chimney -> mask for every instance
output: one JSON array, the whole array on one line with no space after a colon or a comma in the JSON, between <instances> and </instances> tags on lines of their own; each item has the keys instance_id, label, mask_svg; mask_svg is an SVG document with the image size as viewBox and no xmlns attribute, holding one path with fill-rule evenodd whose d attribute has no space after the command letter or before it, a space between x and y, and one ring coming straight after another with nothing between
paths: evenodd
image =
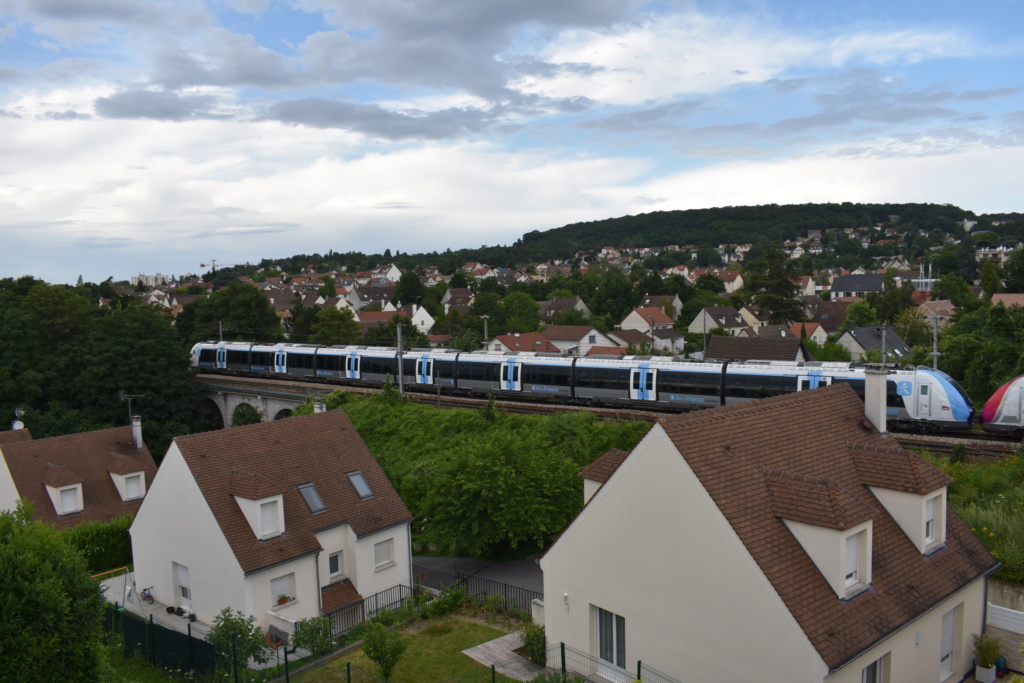
<instances>
[{"instance_id":1,"label":"chimney","mask_svg":"<svg viewBox=\"0 0 1024 683\"><path fill-rule=\"evenodd\" d=\"M865 393L864 397L865 415L868 419L881 434L885 435L887 431L886 416L886 382L887 374L883 366L876 364L868 364L865 369Z\"/></svg>"},{"instance_id":2,"label":"chimney","mask_svg":"<svg viewBox=\"0 0 1024 683\"><path fill-rule=\"evenodd\" d=\"M132 416L131 418L132 434L133 442L137 450L141 451L144 447L144 443L142 437L142 423L141 416Z\"/></svg>"},{"instance_id":3,"label":"chimney","mask_svg":"<svg viewBox=\"0 0 1024 683\"><path fill-rule=\"evenodd\" d=\"M326 412L326 406L325 401L321 400L316 400L313 404L313 410L314 414Z\"/></svg>"}]
</instances>

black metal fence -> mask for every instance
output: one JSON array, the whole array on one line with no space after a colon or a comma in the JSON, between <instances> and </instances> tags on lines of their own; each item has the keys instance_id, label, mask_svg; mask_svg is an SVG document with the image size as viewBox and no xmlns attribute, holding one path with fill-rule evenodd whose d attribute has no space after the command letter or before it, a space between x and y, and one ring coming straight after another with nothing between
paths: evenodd
<instances>
[{"instance_id":1,"label":"black metal fence","mask_svg":"<svg viewBox=\"0 0 1024 683\"><path fill-rule=\"evenodd\" d=\"M421 585L436 590L457 586L463 587L473 596L479 599L492 596L501 596L505 606L513 607L527 614L531 613L531 604L534 599L543 599L542 593L477 576L456 570L451 572L433 569L413 564L413 573Z\"/></svg>"},{"instance_id":2,"label":"black metal fence","mask_svg":"<svg viewBox=\"0 0 1024 683\"><path fill-rule=\"evenodd\" d=\"M331 635L334 637L345 633L352 628L366 621L375 617L384 611L401 609L412 597L414 592L409 586L399 585L355 603L324 615L331 619Z\"/></svg>"},{"instance_id":3,"label":"black metal fence","mask_svg":"<svg viewBox=\"0 0 1024 683\"><path fill-rule=\"evenodd\" d=\"M191 624L188 624L189 633L182 633L154 623L152 616L146 621L114 604L106 606L102 620L104 628L108 633L120 634L123 638L126 657L131 657L138 651L152 665L169 671L185 673L190 671L200 674L212 673L216 666L216 656L213 647L203 639L191 635Z\"/></svg>"},{"instance_id":4,"label":"black metal fence","mask_svg":"<svg viewBox=\"0 0 1024 683\"><path fill-rule=\"evenodd\" d=\"M546 651L546 667L530 662L521 657L516 657L493 665L490 674L492 680L509 680L527 683L534 681L542 674L564 674L568 683L599 681L604 683L610 680L639 680L645 683L681 683L678 679L671 677L639 661L630 672L603 662L594 656L561 643L549 646Z\"/></svg>"}]
</instances>

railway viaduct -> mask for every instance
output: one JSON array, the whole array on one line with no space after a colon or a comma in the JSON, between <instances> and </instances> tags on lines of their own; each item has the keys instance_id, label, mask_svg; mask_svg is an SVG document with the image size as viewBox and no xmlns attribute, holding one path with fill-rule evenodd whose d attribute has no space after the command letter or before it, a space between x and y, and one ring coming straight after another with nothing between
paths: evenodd
<instances>
[{"instance_id":1,"label":"railway viaduct","mask_svg":"<svg viewBox=\"0 0 1024 683\"><path fill-rule=\"evenodd\" d=\"M258 411L262 421L271 421L289 416L292 411L311 397L323 396L338 388L326 385L276 380L266 381L256 378L230 377L200 374L193 379L199 390L199 416L206 422L217 427L234 425L241 406L248 406Z\"/></svg>"}]
</instances>

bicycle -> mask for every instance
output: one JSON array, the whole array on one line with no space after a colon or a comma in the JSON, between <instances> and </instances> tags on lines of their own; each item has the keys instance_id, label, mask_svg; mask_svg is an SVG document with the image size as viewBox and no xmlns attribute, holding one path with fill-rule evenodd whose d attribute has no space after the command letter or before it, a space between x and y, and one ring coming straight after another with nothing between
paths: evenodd
<instances>
[{"instance_id":1,"label":"bicycle","mask_svg":"<svg viewBox=\"0 0 1024 683\"><path fill-rule=\"evenodd\" d=\"M150 604L154 604L155 599L151 592L152 586L151 587L145 588L139 593L140 598Z\"/></svg>"}]
</instances>

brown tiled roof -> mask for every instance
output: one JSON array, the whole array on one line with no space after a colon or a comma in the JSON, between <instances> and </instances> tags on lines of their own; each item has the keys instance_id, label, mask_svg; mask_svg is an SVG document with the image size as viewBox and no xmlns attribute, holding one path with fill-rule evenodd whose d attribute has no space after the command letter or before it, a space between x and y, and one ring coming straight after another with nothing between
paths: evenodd
<instances>
[{"instance_id":1,"label":"brown tiled roof","mask_svg":"<svg viewBox=\"0 0 1024 683\"><path fill-rule=\"evenodd\" d=\"M558 325L548 325L541 333L547 340L570 341L578 341L589 334L594 328L590 326Z\"/></svg>"},{"instance_id":2,"label":"brown tiled roof","mask_svg":"<svg viewBox=\"0 0 1024 683\"><path fill-rule=\"evenodd\" d=\"M835 482L823 481L819 477L780 470L766 472L765 476L774 515L780 518L845 531L872 518L877 514L874 508L849 493Z\"/></svg>"},{"instance_id":3,"label":"brown tiled roof","mask_svg":"<svg viewBox=\"0 0 1024 683\"><path fill-rule=\"evenodd\" d=\"M313 532L348 523L358 537L411 520L411 515L344 412L335 411L175 438L175 442L244 572L249 573L322 549ZM274 490L283 492L285 532L278 537L261 541L254 534L232 494L236 470L255 472L273 484ZM312 515L297 488L300 484L313 483L326 507L325 511ZM360 470L375 496L361 500L345 473Z\"/></svg>"},{"instance_id":4,"label":"brown tiled roof","mask_svg":"<svg viewBox=\"0 0 1024 683\"><path fill-rule=\"evenodd\" d=\"M921 554L870 491L856 459L877 447L888 450L893 440L881 437L865 420L863 403L849 386L838 384L824 388L662 419L662 426L827 665L836 669L958 589L995 568L997 563L964 523L947 505L946 547L926 557ZM846 525L866 514L860 504L878 511L873 520L873 569L871 589L846 602L840 600L778 514L793 514L794 496L781 481L770 484L764 473L781 471L811 473L836 486L817 494L819 506L841 490L850 496L829 504L838 506Z\"/></svg>"},{"instance_id":5,"label":"brown tiled roof","mask_svg":"<svg viewBox=\"0 0 1024 683\"><path fill-rule=\"evenodd\" d=\"M273 481L255 472L245 470L235 469L230 476L229 494L251 500L258 500L283 493L283 488L279 481Z\"/></svg>"},{"instance_id":6,"label":"brown tiled roof","mask_svg":"<svg viewBox=\"0 0 1024 683\"><path fill-rule=\"evenodd\" d=\"M348 580L325 586L321 589L321 611L324 615L365 599L358 592L353 584Z\"/></svg>"},{"instance_id":7,"label":"brown tiled roof","mask_svg":"<svg viewBox=\"0 0 1024 683\"><path fill-rule=\"evenodd\" d=\"M512 351L525 351L548 352L556 353L560 350L540 333L531 332L529 333L519 333L495 336L495 340L501 343Z\"/></svg>"},{"instance_id":8,"label":"brown tiled roof","mask_svg":"<svg viewBox=\"0 0 1024 683\"><path fill-rule=\"evenodd\" d=\"M704 358L724 360L770 360L791 361L811 359L805 347L802 340L796 337L740 337L711 335Z\"/></svg>"},{"instance_id":9,"label":"brown tiled roof","mask_svg":"<svg viewBox=\"0 0 1024 683\"><path fill-rule=\"evenodd\" d=\"M672 325L674 321L668 316L664 312L661 308L653 307L648 307L644 308L634 308L632 312L638 314L642 320L654 325Z\"/></svg>"},{"instance_id":10,"label":"brown tiled roof","mask_svg":"<svg viewBox=\"0 0 1024 683\"><path fill-rule=\"evenodd\" d=\"M587 351L587 356L600 355L625 355L627 349L623 347L601 346L594 345Z\"/></svg>"},{"instance_id":11,"label":"brown tiled roof","mask_svg":"<svg viewBox=\"0 0 1024 683\"><path fill-rule=\"evenodd\" d=\"M598 482L603 484L611 477L628 455L629 453L617 448L613 448L598 458L582 471L578 474L582 478Z\"/></svg>"},{"instance_id":12,"label":"brown tiled roof","mask_svg":"<svg viewBox=\"0 0 1024 683\"><path fill-rule=\"evenodd\" d=\"M32 438L30 431L27 429L0 431L0 448L8 444L18 443L25 441L30 441Z\"/></svg>"},{"instance_id":13,"label":"brown tiled roof","mask_svg":"<svg viewBox=\"0 0 1024 683\"><path fill-rule=\"evenodd\" d=\"M871 486L923 495L939 489L953 482L953 479L940 470L932 466L915 453L897 448L872 448L853 446L853 457L862 483L867 486Z\"/></svg>"},{"instance_id":14,"label":"brown tiled roof","mask_svg":"<svg viewBox=\"0 0 1024 683\"><path fill-rule=\"evenodd\" d=\"M138 512L142 499L123 502L111 477L109 468L113 455L126 458L119 468L128 472L144 471L147 488L151 485L158 469L147 448L136 450L132 438L132 427L122 427L70 435L2 444L0 448L19 495L33 501L36 518L62 529L91 521L107 521ZM83 512L58 517L45 486L62 486L82 483Z\"/></svg>"}]
</instances>

